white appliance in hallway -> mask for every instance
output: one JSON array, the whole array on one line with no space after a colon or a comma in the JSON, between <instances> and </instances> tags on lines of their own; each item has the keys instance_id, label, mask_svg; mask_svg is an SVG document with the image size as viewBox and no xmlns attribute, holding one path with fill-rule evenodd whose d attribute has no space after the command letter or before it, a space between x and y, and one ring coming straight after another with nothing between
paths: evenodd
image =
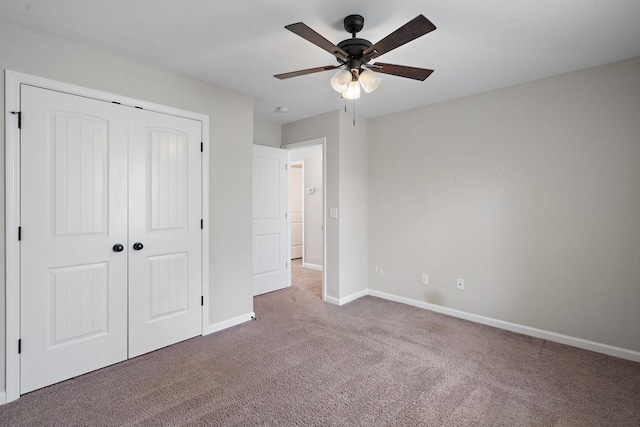
<instances>
[{"instance_id":1,"label":"white appliance in hallway","mask_svg":"<svg viewBox=\"0 0 640 427\"><path fill-rule=\"evenodd\" d=\"M290 217L289 217L291 237L291 260L303 258L304 254L304 162L292 162L289 166L289 207Z\"/></svg>"}]
</instances>

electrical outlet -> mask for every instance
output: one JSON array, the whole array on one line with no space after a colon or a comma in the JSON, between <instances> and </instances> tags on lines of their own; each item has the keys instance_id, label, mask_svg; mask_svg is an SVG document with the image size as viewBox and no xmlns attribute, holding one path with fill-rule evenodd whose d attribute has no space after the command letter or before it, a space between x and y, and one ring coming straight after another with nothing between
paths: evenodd
<instances>
[{"instance_id":1,"label":"electrical outlet","mask_svg":"<svg viewBox=\"0 0 640 427\"><path fill-rule=\"evenodd\" d=\"M462 279L458 278L456 283L458 291L459 290L464 290L464 279Z\"/></svg>"},{"instance_id":2,"label":"electrical outlet","mask_svg":"<svg viewBox=\"0 0 640 427\"><path fill-rule=\"evenodd\" d=\"M421 283L424 285L428 285L428 274L424 273L422 273Z\"/></svg>"}]
</instances>

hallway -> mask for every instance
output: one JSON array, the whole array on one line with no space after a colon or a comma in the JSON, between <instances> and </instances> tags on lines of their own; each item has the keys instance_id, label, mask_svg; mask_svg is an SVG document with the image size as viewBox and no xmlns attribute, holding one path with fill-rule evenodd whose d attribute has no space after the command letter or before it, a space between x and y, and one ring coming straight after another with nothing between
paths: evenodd
<instances>
[{"instance_id":1,"label":"hallway","mask_svg":"<svg viewBox=\"0 0 640 427\"><path fill-rule=\"evenodd\" d=\"M302 267L302 258L291 260L292 266L292 286L312 293L321 299L322 297L322 271Z\"/></svg>"}]
</instances>

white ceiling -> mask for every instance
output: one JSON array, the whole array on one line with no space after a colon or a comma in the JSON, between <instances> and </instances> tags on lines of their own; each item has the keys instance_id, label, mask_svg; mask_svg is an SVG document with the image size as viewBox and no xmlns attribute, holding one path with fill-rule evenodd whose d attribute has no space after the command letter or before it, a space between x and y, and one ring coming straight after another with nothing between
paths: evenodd
<instances>
[{"instance_id":1,"label":"white ceiling","mask_svg":"<svg viewBox=\"0 0 640 427\"><path fill-rule=\"evenodd\" d=\"M221 2L212 0L13 0L0 2L0 17L173 71L254 97L255 115L261 120L281 124L342 108L345 102L329 87L330 71L284 80L274 79L275 74L337 63L332 55L285 29L285 25L302 21L335 44L350 37L341 24L345 16L356 13L365 16L365 28L357 35L375 43L419 14L426 15L439 29L378 58L382 62L434 69L434 73L423 82L382 74L382 85L373 93L363 95L356 105L358 115L368 118L624 59L640 56L640 0L407 0L237 0ZM285 114L276 112L277 106L287 106L290 111Z\"/></svg>"}]
</instances>

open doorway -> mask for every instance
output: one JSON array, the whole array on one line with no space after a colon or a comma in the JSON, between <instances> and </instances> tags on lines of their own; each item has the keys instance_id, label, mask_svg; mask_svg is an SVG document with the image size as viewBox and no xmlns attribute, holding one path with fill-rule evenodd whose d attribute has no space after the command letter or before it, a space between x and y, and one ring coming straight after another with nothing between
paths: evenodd
<instances>
[{"instance_id":1,"label":"open doorway","mask_svg":"<svg viewBox=\"0 0 640 427\"><path fill-rule=\"evenodd\" d=\"M290 285L301 288L314 294L324 301L326 293L324 284L325 268L325 229L324 206L325 197L324 190L325 186L324 145L324 137L322 139L293 144L283 147L288 150L287 155L289 175L288 201L289 250L291 261L291 268Z\"/></svg>"}]
</instances>

